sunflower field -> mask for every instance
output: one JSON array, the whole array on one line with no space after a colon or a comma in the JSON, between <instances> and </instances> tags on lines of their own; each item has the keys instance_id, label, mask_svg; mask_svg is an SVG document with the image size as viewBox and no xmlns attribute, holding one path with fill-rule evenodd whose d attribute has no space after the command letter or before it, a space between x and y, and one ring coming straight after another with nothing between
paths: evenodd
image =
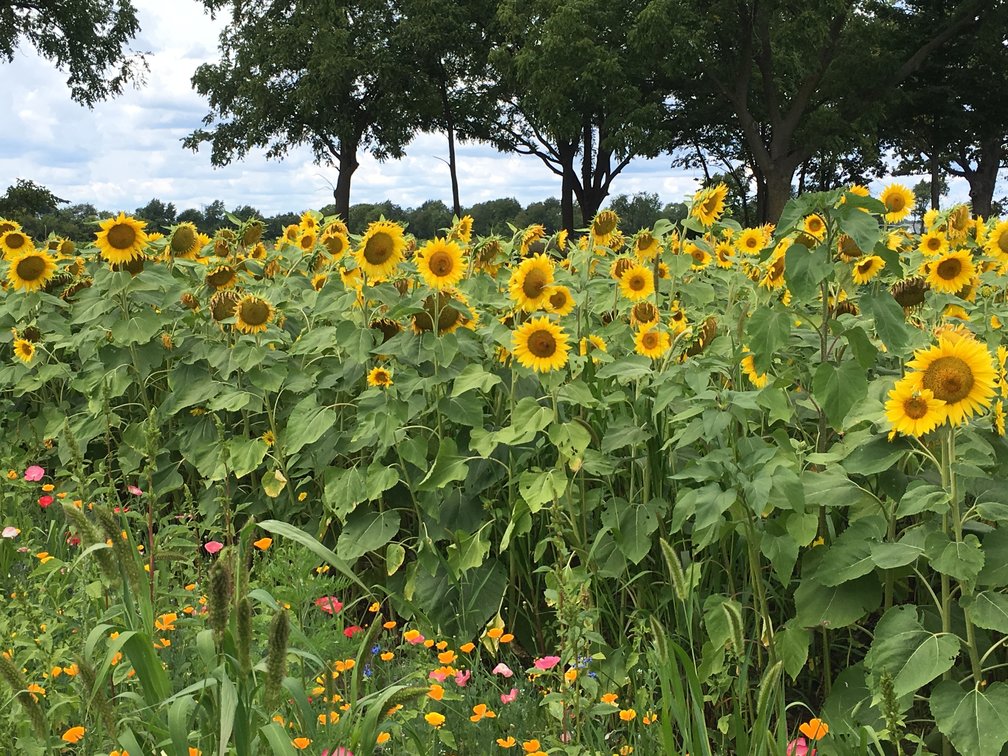
<instances>
[{"instance_id":1,"label":"sunflower field","mask_svg":"<svg viewBox=\"0 0 1008 756\"><path fill-rule=\"evenodd\" d=\"M352 236L340 219L308 211L278 239L264 239L262 222L238 220L211 239L187 222L158 231L125 214L101 221L92 239L32 239L13 221L0 220L3 269L0 428L5 437L0 537L0 745L4 753L45 754L616 754L1000 754L1008 740L1008 450L1005 436L1008 221L974 219L966 205L929 213L919 234L905 224L913 194L894 184L875 198L859 185L792 199L775 226L744 228L724 215L726 188L721 184L694 195L687 220L628 230L606 209L579 235L516 228L511 238L479 236L466 216L428 241L385 219Z\"/></svg>"}]
</instances>

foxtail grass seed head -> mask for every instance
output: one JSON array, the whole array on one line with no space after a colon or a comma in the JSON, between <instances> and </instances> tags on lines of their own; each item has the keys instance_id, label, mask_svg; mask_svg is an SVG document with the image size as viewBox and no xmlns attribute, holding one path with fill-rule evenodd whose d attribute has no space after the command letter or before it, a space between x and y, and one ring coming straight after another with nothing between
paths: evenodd
<instances>
[{"instance_id":1,"label":"foxtail grass seed head","mask_svg":"<svg viewBox=\"0 0 1008 756\"><path fill-rule=\"evenodd\" d=\"M265 684L266 694L266 701L271 702L276 701L279 690L285 675L289 636L289 618L286 610L280 610L274 617L270 628L267 651L267 672Z\"/></svg>"}]
</instances>

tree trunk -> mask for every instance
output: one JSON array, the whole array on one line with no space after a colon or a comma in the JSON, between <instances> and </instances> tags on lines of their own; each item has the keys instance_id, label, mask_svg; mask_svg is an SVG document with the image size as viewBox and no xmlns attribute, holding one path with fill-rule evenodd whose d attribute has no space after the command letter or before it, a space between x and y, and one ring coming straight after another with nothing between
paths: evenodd
<instances>
[{"instance_id":1,"label":"tree trunk","mask_svg":"<svg viewBox=\"0 0 1008 756\"><path fill-rule=\"evenodd\" d=\"M762 223L777 223L787 202L791 199L792 181L795 172L793 168L775 166L772 170L764 172L766 187L766 194L764 211L762 215Z\"/></svg>"},{"instance_id":2,"label":"tree trunk","mask_svg":"<svg viewBox=\"0 0 1008 756\"><path fill-rule=\"evenodd\" d=\"M453 212L455 216L461 218L462 212L460 201L455 148L455 133L453 117L447 90L447 85L443 68L441 68L441 76L439 82L441 90L444 120L448 139L449 157L449 167L452 189Z\"/></svg>"},{"instance_id":3,"label":"tree trunk","mask_svg":"<svg viewBox=\"0 0 1008 756\"><path fill-rule=\"evenodd\" d=\"M984 140L981 145L975 171L967 172L966 177L969 183L969 194L974 216L985 218L989 218L992 212L993 200L997 179L998 172L1002 162L1002 146L999 139Z\"/></svg>"},{"instance_id":4,"label":"tree trunk","mask_svg":"<svg viewBox=\"0 0 1008 756\"><path fill-rule=\"evenodd\" d=\"M562 179L561 204L561 219L563 227L569 234L574 234L574 186L576 182L576 178L574 174L572 161L569 166L565 164Z\"/></svg>"},{"instance_id":5,"label":"tree trunk","mask_svg":"<svg viewBox=\"0 0 1008 756\"><path fill-rule=\"evenodd\" d=\"M334 197L336 213L344 222L349 222L350 193L352 176L359 164L356 158L357 144L341 143L340 148L337 183L333 193Z\"/></svg>"}]
</instances>

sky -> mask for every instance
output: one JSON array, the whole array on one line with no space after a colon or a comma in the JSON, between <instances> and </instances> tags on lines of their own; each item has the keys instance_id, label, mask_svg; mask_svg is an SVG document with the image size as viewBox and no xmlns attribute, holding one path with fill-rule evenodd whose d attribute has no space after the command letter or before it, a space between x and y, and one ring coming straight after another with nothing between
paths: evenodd
<instances>
[{"instance_id":1,"label":"sky","mask_svg":"<svg viewBox=\"0 0 1008 756\"><path fill-rule=\"evenodd\" d=\"M198 127L208 111L207 103L191 87L191 77L198 64L215 59L222 18L211 20L196 0L134 0L142 29L132 47L149 52L147 82L89 110L71 101L63 73L24 44L10 64L0 60L0 100L9 116L0 136L0 192L18 178L30 179L73 203L91 203L99 209L132 211L154 198L174 203L177 209L200 208L219 198L229 210L249 204L267 215L320 207L331 202L336 168L316 165L308 148L293 149L283 160L267 160L258 152L222 168L211 167L208 146L195 153L182 147L181 139ZM391 200L403 207L414 207L431 198L451 203L446 140L443 134L421 134L407 147L404 159L381 162L362 154L352 182L351 203ZM535 156L505 155L484 144L463 144L458 149L460 195L463 206L500 197L514 197L523 204L559 195L559 180ZM698 174L670 167L671 158L664 156L654 159L635 159L613 182L611 194L657 193L664 203L681 201L698 187ZM966 199L965 182L952 180L951 200ZM918 179L902 176L899 180L911 186ZM878 192L886 181L878 181L871 188Z\"/></svg>"}]
</instances>

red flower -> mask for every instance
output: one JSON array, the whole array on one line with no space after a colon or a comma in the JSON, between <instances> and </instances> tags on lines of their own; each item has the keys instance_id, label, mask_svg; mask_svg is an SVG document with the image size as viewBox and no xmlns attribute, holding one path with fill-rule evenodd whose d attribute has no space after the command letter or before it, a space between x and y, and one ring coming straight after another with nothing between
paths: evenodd
<instances>
[{"instance_id":1,"label":"red flower","mask_svg":"<svg viewBox=\"0 0 1008 756\"><path fill-rule=\"evenodd\" d=\"M334 596L322 596L315 600L315 605L319 607L322 611L331 615L332 615L342 610L343 604Z\"/></svg>"},{"instance_id":2,"label":"red flower","mask_svg":"<svg viewBox=\"0 0 1008 756\"><path fill-rule=\"evenodd\" d=\"M66 543L73 547L80 546L81 540L79 536L75 534L68 534L66 539Z\"/></svg>"},{"instance_id":3,"label":"red flower","mask_svg":"<svg viewBox=\"0 0 1008 756\"><path fill-rule=\"evenodd\" d=\"M38 503L43 509L46 508L52 504L54 500L53 496L47 495L43 495L38 498Z\"/></svg>"},{"instance_id":4,"label":"red flower","mask_svg":"<svg viewBox=\"0 0 1008 756\"><path fill-rule=\"evenodd\" d=\"M352 638L355 634L364 631L361 627L356 625L352 625L344 629L343 634L348 638Z\"/></svg>"}]
</instances>

